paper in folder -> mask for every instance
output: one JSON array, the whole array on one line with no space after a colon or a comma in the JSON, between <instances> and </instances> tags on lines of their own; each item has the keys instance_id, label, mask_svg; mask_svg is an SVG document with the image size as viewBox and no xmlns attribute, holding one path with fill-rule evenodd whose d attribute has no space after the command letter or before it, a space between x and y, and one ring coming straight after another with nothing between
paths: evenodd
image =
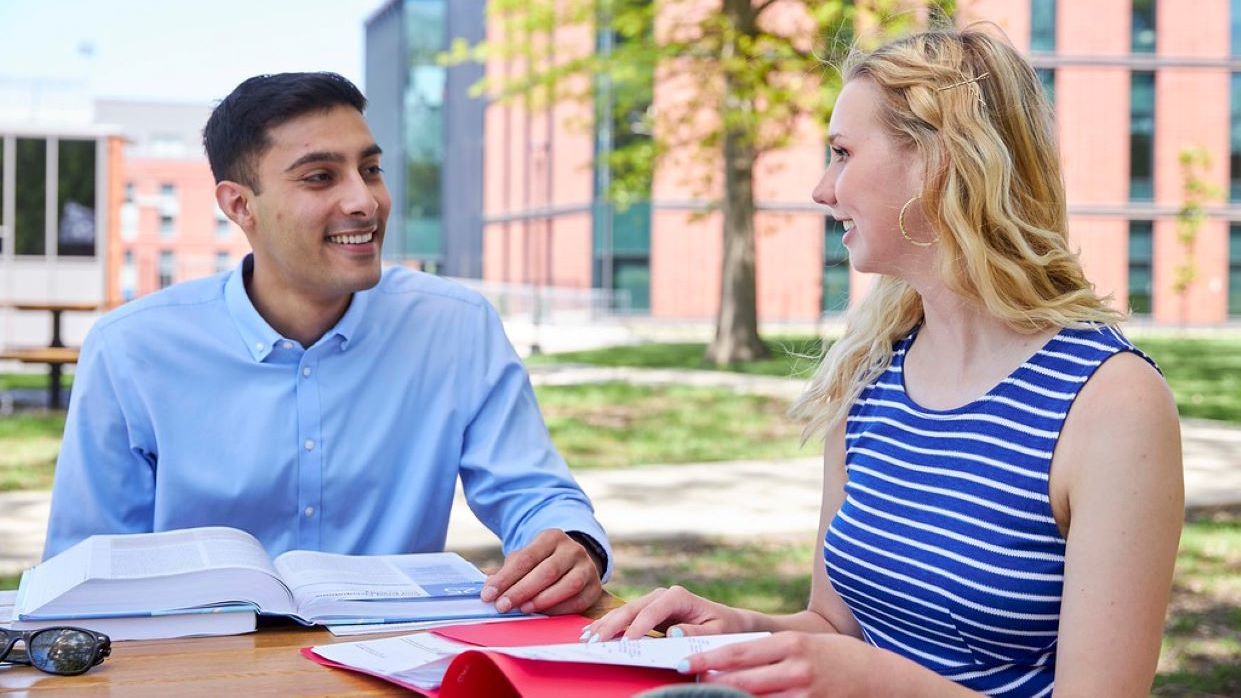
<instances>
[{"instance_id":1,"label":"paper in folder","mask_svg":"<svg viewBox=\"0 0 1241 698\"><path fill-rule=\"evenodd\" d=\"M586 644L577 642L583 627L592 621L584 616L562 616L515 623L491 623L441 628L425 633L360 642L318 646L301 650L304 656L319 664L371 674L433 698L461 698L467 696L512 696L585 695L602 698L619 698L660 686L693 680L674 671L674 667L687 656L716 647L766 636L767 632L683 638L654 638Z\"/></svg>"}]
</instances>

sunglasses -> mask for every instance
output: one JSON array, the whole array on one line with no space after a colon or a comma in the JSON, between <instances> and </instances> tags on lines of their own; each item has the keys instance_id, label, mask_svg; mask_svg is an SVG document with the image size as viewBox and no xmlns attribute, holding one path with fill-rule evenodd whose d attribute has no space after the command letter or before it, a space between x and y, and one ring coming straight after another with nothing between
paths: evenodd
<instances>
[{"instance_id":1,"label":"sunglasses","mask_svg":"<svg viewBox=\"0 0 1241 698\"><path fill-rule=\"evenodd\" d=\"M19 631L0 628L0 663L27 664L47 673L59 675L78 675L103 662L111 652L110 638L106 635L85 629L73 627L53 627L30 631ZM19 641L25 643L24 653L14 649Z\"/></svg>"}]
</instances>

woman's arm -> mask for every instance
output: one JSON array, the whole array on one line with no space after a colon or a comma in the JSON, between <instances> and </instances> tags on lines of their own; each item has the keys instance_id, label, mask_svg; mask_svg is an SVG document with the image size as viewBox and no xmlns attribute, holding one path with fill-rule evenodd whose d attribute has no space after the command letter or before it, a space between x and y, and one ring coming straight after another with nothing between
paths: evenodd
<instances>
[{"instance_id":1,"label":"woman's arm","mask_svg":"<svg viewBox=\"0 0 1241 698\"><path fill-rule=\"evenodd\" d=\"M1147 696L1155 674L1183 515L1184 500L1180 432L1174 400L1165 382L1151 366L1134 354L1124 352L1106 361L1081 391L1068 416L1055 455L1051 474L1053 500L1067 506L1068 528L1064 586L1059 629L1055 684L1057 694L1107 696Z\"/></svg>"}]
</instances>

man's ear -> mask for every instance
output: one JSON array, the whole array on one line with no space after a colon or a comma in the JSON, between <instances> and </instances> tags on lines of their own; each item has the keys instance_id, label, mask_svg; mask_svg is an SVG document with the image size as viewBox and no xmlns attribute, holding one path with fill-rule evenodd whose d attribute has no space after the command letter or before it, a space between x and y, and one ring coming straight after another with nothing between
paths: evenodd
<instances>
[{"instance_id":1,"label":"man's ear","mask_svg":"<svg viewBox=\"0 0 1241 698\"><path fill-rule=\"evenodd\" d=\"M236 182L226 180L217 183L215 190L217 204L222 212L248 235L252 234L255 224L255 217L253 209L253 200L254 194L250 187Z\"/></svg>"}]
</instances>

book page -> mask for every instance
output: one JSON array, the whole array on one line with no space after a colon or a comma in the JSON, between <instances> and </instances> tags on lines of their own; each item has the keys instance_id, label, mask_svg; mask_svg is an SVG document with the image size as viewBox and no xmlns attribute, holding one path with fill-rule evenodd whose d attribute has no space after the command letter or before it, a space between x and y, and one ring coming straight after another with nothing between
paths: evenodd
<instances>
[{"instance_id":1,"label":"book page","mask_svg":"<svg viewBox=\"0 0 1241 698\"><path fill-rule=\"evenodd\" d=\"M382 677L394 677L424 688L437 688L450 660L462 651L477 648L428 633L416 633L411 635L368 641L314 646L311 651L323 658Z\"/></svg>"},{"instance_id":2,"label":"book page","mask_svg":"<svg viewBox=\"0 0 1241 698\"><path fill-rule=\"evenodd\" d=\"M759 639L770 634L765 632L670 638L643 638L635 640L620 640L588 644L580 643L501 648L486 648L490 651L516 657L546 661L587 663L669 669L675 669L681 661L689 656L727 645Z\"/></svg>"},{"instance_id":3,"label":"book page","mask_svg":"<svg viewBox=\"0 0 1241 698\"><path fill-rule=\"evenodd\" d=\"M211 568L251 568L276 577L275 570L262 547L255 538L239 530L220 527L179 530L134 536L98 536L92 554L91 576L95 578L118 579L155 577L196 571Z\"/></svg>"},{"instance_id":4,"label":"book page","mask_svg":"<svg viewBox=\"0 0 1241 698\"><path fill-rule=\"evenodd\" d=\"M307 551L289 551L278 557L275 566L293 594L300 609L313 602L334 599L406 598L420 598L429 595L387 560L387 556L355 556Z\"/></svg>"},{"instance_id":5,"label":"book page","mask_svg":"<svg viewBox=\"0 0 1241 698\"><path fill-rule=\"evenodd\" d=\"M270 606L274 613L289 610L290 600L261 544L250 534L222 526L151 533L92 536L28 571L24 578L17 612L24 617L78 616L113 613L128 614L194 606L215 601L247 601ZM231 579L235 574L245 586L244 598L210 598L220 579ZM258 580L271 580L271 585L259 588ZM209 577L217 581L207 583L198 580ZM164 583L170 577L180 577L173 583Z\"/></svg>"},{"instance_id":6,"label":"book page","mask_svg":"<svg viewBox=\"0 0 1241 698\"><path fill-rule=\"evenodd\" d=\"M290 551L278 557L274 565L293 593L299 608L306 609L309 605L331 600L356 601L401 599L406 600L446 596L453 597L478 596L485 578L474 566L452 553L435 553L386 556L354 556L308 551Z\"/></svg>"}]
</instances>

